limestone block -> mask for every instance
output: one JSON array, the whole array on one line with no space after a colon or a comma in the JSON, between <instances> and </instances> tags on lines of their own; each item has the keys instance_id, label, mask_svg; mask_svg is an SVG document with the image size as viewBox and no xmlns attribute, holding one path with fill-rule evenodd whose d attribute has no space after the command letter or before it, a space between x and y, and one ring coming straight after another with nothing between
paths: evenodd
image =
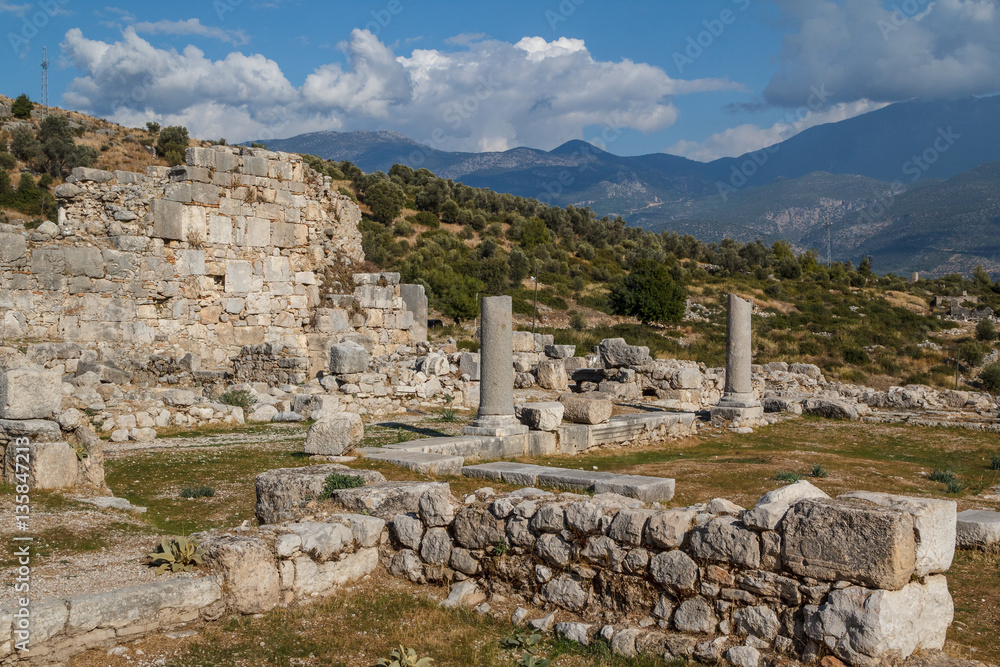
<instances>
[{"instance_id":1,"label":"limestone block","mask_svg":"<svg viewBox=\"0 0 1000 667\"><path fill-rule=\"evenodd\" d=\"M522 404L516 407L515 412L518 419L532 430L553 432L558 430L562 422L564 407L559 401Z\"/></svg>"},{"instance_id":2,"label":"limestone block","mask_svg":"<svg viewBox=\"0 0 1000 667\"><path fill-rule=\"evenodd\" d=\"M969 549L996 550L1000 549L1000 512L996 512L984 510L966 510L957 514L957 533L956 540L958 548Z\"/></svg>"},{"instance_id":3,"label":"limestone block","mask_svg":"<svg viewBox=\"0 0 1000 667\"><path fill-rule=\"evenodd\" d=\"M177 578L99 593L71 597L66 600L69 608L67 630L74 633L88 632L97 628L119 629L154 618L163 610L186 611L195 611L203 609L221 599L222 593L219 576L205 576L193 578Z\"/></svg>"},{"instance_id":4,"label":"limestone block","mask_svg":"<svg viewBox=\"0 0 1000 667\"><path fill-rule=\"evenodd\" d=\"M66 263L66 274L74 276L85 276L95 278L103 278L105 274L105 268L103 259L100 249L93 247L65 247L63 251Z\"/></svg>"},{"instance_id":5,"label":"limestone block","mask_svg":"<svg viewBox=\"0 0 1000 667\"><path fill-rule=\"evenodd\" d=\"M694 597L683 601L674 614L674 626L682 632L701 633L714 633L718 620L711 606L704 598Z\"/></svg>"},{"instance_id":6,"label":"limestone block","mask_svg":"<svg viewBox=\"0 0 1000 667\"><path fill-rule=\"evenodd\" d=\"M646 528L645 543L664 549L681 547L685 537L694 525L695 519L698 513L696 510L682 509L673 509L656 513L649 521Z\"/></svg>"},{"instance_id":7,"label":"limestone block","mask_svg":"<svg viewBox=\"0 0 1000 667\"><path fill-rule=\"evenodd\" d=\"M264 277L265 281L272 282L277 281L286 282L290 280L290 266L288 257L275 256L265 258L264 265Z\"/></svg>"},{"instance_id":8,"label":"limestone block","mask_svg":"<svg viewBox=\"0 0 1000 667\"><path fill-rule=\"evenodd\" d=\"M604 339L597 348L606 368L616 368L649 364L651 360L648 347L628 345L624 339L620 338Z\"/></svg>"},{"instance_id":9,"label":"limestone block","mask_svg":"<svg viewBox=\"0 0 1000 667\"><path fill-rule=\"evenodd\" d=\"M714 519L692 530L690 540L690 552L693 556L707 560L731 563L742 567L755 568L760 566L761 553L759 536L754 532L743 527L737 518L722 516Z\"/></svg>"},{"instance_id":10,"label":"limestone block","mask_svg":"<svg viewBox=\"0 0 1000 667\"><path fill-rule=\"evenodd\" d=\"M608 529L607 533L609 537L622 544L637 546L642 545L644 532L648 521L657 513L652 510L634 509L624 509L617 514Z\"/></svg>"},{"instance_id":11,"label":"limestone block","mask_svg":"<svg viewBox=\"0 0 1000 667\"><path fill-rule=\"evenodd\" d=\"M280 248L289 248L304 245L308 242L308 227L305 225L286 222L276 220L271 223L271 244Z\"/></svg>"},{"instance_id":12,"label":"limestone block","mask_svg":"<svg viewBox=\"0 0 1000 667\"><path fill-rule=\"evenodd\" d=\"M168 240L191 241L198 239L204 241L207 237L207 220L205 208L159 199L155 199L150 202L150 214L153 221L152 237Z\"/></svg>"},{"instance_id":13,"label":"limestone block","mask_svg":"<svg viewBox=\"0 0 1000 667\"><path fill-rule=\"evenodd\" d=\"M195 203L211 206L219 206L219 191L217 186L209 183L199 182L191 183L191 201Z\"/></svg>"},{"instance_id":14,"label":"limestone block","mask_svg":"<svg viewBox=\"0 0 1000 667\"><path fill-rule=\"evenodd\" d=\"M26 253L26 239L19 234L0 233L0 263L11 263L24 257Z\"/></svg>"},{"instance_id":15,"label":"limestone block","mask_svg":"<svg viewBox=\"0 0 1000 667\"><path fill-rule=\"evenodd\" d=\"M685 367L675 371L671 378L671 386L676 389L701 389L703 377L701 372L697 368L689 367Z\"/></svg>"},{"instance_id":16,"label":"limestone block","mask_svg":"<svg viewBox=\"0 0 1000 667\"><path fill-rule=\"evenodd\" d=\"M28 483L32 489L47 490L73 488L76 484L78 472L76 452L67 442L37 442L33 441L24 446L8 444L5 452L4 467L4 481L11 485L19 483L18 474L28 473Z\"/></svg>"},{"instance_id":17,"label":"limestone block","mask_svg":"<svg viewBox=\"0 0 1000 667\"><path fill-rule=\"evenodd\" d=\"M233 220L229 217L212 213L208 215L208 226L209 232L208 239L210 243L228 246L233 245Z\"/></svg>"},{"instance_id":18,"label":"limestone block","mask_svg":"<svg viewBox=\"0 0 1000 667\"><path fill-rule=\"evenodd\" d=\"M902 661L917 651L932 651L943 649L947 631L954 618L954 606L944 576L937 575L926 578L925 583L913 582L897 591L871 590L855 586L832 591L823 606L805 606L804 630L807 636L820 643L848 664L873 667Z\"/></svg>"},{"instance_id":19,"label":"limestone block","mask_svg":"<svg viewBox=\"0 0 1000 667\"><path fill-rule=\"evenodd\" d=\"M325 562L333 559L345 550L353 546L353 532L348 525L336 523L301 522L287 525L284 527L298 536L300 540L299 549L319 562Z\"/></svg>"},{"instance_id":20,"label":"limestone block","mask_svg":"<svg viewBox=\"0 0 1000 667\"><path fill-rule=\"evenodd\" d=\"M548 357L554 359L562 359L571 358L575 355L576 349L576 345L558 345L550 344L544 346L544 354Z\"/></svg>"},{"instance_id":21,"label":"limestone block","mask_svg":"<svg viewBox=\"0 0 1000 667\"><path fill-rule=\"evenodd\" d=\"M225 292L230 293L246 293L251 291L253 280L253 268L251 263L247 261L231 260L227 260L225 272Z\"/></svg>"},{"instance_id":22,"label":"limestone block","mask_svg":"<svg viewBox=\"0 0 1000 667\"><path fill-rule=\"evenodd\" d=\"M220 153L212 148L188 147L185 153L185 161L187 165L212 169L216 169L216 155Z\"/></svg>"},{"instance_id":23,"label":"limestone block","mask_svg":"<svg viewBox=\"0 0 1000 667\"><path fill-rule=\"evenodd\" d=\"M563 574L545 584L540 591L541 599L571 611L580 611L586 606L588 595L579 582L570 575Z\"/></svg>"},{"instance_id":24,"label":"limestone block","mask_svg":"<svg viewBox=\"0 0 1000 667\"><path fill-rule=\"evenodd\" d=\"M784 486L769 492L760 499L753 509L743 512L742 518L745 525L763 530L774 530L790 509L792 505L801 500L809 498L828 498L829 496L806 480L800 480L790 485Z\"/></svg>"},{"instance_id":25,"label":"limestone block","mask_svg":"<svg viewBox=\"0 0 1000 667\"><path fill-rule=\"evenodd\" d=\"M875 588L899 590L909 581L915 569L915 541L912 516L908 513L855 500L839 499L808 499L798 502L786 516L783 523L782 556L785 567L794 573L826 581L844 580Z\"/></svg>"},{"instance_id":26,"label":"limestone block","mask_svg":"<svg viewBox=\"0 0 1000 667\"><path fill-rule=\"evenodd\" d=\"M957 502L948 500L942 500L868 492L851 492L839 497L857 499L909 513L913 518L915 534L915 573L918 577L947 572L953 561L956 543L956 524Z\"/></svg>"},{"instance_id":27,"label":"limestone block","mask_svg":"<svg viewBox=\"0 0 1000 667\"><path fill-rule=\"evenodd\" d=\"M332 374L341 374L362 373L367 370L369 362L369 354L367 350L353 340L331 345L329 369Z\"/></svg>"},{"instance_id":28,"label":"limestone block","mask_svg":"<svg viewBox=\"0 0 1000 667\"><path fill-rule=\"evenodd\" d=\"M254 217L246 217L246 223L245 242L248 247L265 247L271 245L271 225L270 221L262 218Z\"/></svg>"},{"instance_id":29,"label":"limestone block","mask_svg":"<svg viewBox=\"0 0 1000 667\"><path fill-rule=\"evenodd\" d=\"M257 476L255 481L256 493L255 514L260 525L271 524L293 518L293 513L295 508L322 494L326 477L333 473L358 476L363 478L367 483L386 481L380 473L364 470L352 470L338 464L327 464L295 468L270 470ZM359 509L369 510L362 505Z\"/></svg>"},{"instance_id":30,"label":"limestone block","mask_svg":"<svg viewBox=\"0 0 1000 667\"><path fill-rule=\"evenodd\" d=\"M480 355L478 353L464 352L460 355L459 366L459 371L461 375L467 375L471 381L480 381L481 373Z\"/></svg>"},{"instance_id":31,"label":"limestone block","mask_svg":"<svg viewBox=\"0 0 1000 667\"><path fill-rule=\"evenodd\" d=\"M612 415L614 406L611 400L606 398L593 398L586 395L572 394L562 394L558 401L563 404L565 411L563 417L565 421L573 423L594 425L608 422Z\"/></svg>"},{"instance_id":32,"label":"limestone block","mask_svg":"<svg viewBox=\"0 0 1000 667\"><path fill-rule=\"evenodd\" d=\"M448 597L440 603L440 606L446 608L452 608L461 607L474 608L486 601L486 595L472 579L452 584Z\"/></svg>"},{"instance_id":33,"label":"limestone block","mask_svg":"<svg viewBox=\"0 0 1000 667\"><path fill-rule=\"evenodd\" d=\"M140 263L140 259L139 255L129 252L125 252L109 249L103 249L101 252L107 271L108 278L128 278L135 277L139 269Z\"/></svg>"},{"instance_id":34,"label":"limestone block","mask_svg":"<svg viewBox=\"0 0 1000 667\"><path fill-rule=\"evenodd\" d=\"M693 593L698 579L698 566L691 558L681 551L675 550L657 554L650 560L649 567L650 575L659 585L670 589L671 591Z\"/></svg>"},{"instance_id":35,"label":"limestone block","mask_svg":"<svg viewBox=\"0 0 1000 667\"><path fill-rule=\"evenodd\" d=\"M860 418L856 403L850 401L839 399L817 398L810 398L803 402L803 412L807 414L819 416L831 419L838 419L856 421Z\"/></svg>"},{"instance_id":36,"label":"limestone block","mask_svg":"<svg viewBox=\"0 0 1000 667\"><path fill-rule=\"evenodd\" d=\"M114 177L113 172L83 167L77 167L72 170L70 177L66 180L73 183L80 182L92 182L100 184L109 183Z\"/></svg>"},{"instance_id":37,"label":"limestone block","mask_svg":"<svg viewBox=\"0 0 1000 667\"><path fill-rule=\"evenodd\" d=\"M513 331L513 352L518 353L531 352L535 352L535 343L534 336L531 332L521 331Z\"/></svg>"},{"instance_id":38,"label":"limestone block","mask_svg":"<svg viewBox=\"0 0 1000 667\"><path fill-rule=\"evenodd\" d=\"M320 419L311 426L307 434L304 449L305 453L334 456L338 456L352 450L364 438L363 420L355 413L341 412L339 413L323 413Z\"/></svg>"},{"instance_id":39,"label":"limestone block","mask_svg":"<svg viewBox=\"0 0 1000 667\"><path fill-rule=\"evenodd\" d=\"M206 271L205 260L205 253L203 250L191 249L183 249L175 251L175 269L178 275L184 277L205 275Z\"/></svg>"},{"instance_id":40,"label":"limestone block","mask_svg":"<svg viewBox=\"0 0 1000 667\"><path fill-rule=\"evenodd\" d=\"M472 550L492 548L505 536L503 522L495 518L487 508L473 506L464 509L458 513L453 524L453 532L456 543L461 547Z\"/></svg>"},{"instance_id":41,"label":"limestone block","mask_svg":"<svg viewBox=\"0 0 1000 667\"><path fill-rule=\"evenodd\" d=\"M568 387L568 377L565 368L564 362L560 359L546 359L538 363L537 373L538 379L538 384L543 388L556 391L565 391Z\"/></svg>"},{"instance_id":42,"label":"limestone block","mask_svg":"<svg viewBox=\"0 0 1000 667\"><path fill-rule=\"evenodd\" d=\"M737 610L733 615L733 622L734 628L738 633L763 639L769 642L774 640L781 627L778 617L773 610L766 606L756 605Z\"/></svg>"},{"instance_id":43,"label":"limestone block","mask_svg":"<svg viewBox=\"0 0 1000 667\"><path fill-rule=\"evenodd\" d=\"M58 247L35 247L31 253L31 272L38 277L61 275L66 272L66 261L63 249Z\"/></svg>"},{"instance_id":44,"label":"limestone block","mask_svg":"<svg viewBox=\"0 0 1000 667\"><path fill-rule=\"evenodd\" d=\"M0 418L17 420L38 419L50 419L56 412L61 410L62 394L62 383L58 372L27 367L0 371Z\"/></svg>"},{"instance_id":45,"label":"limestone block","mask_svg":"<svg viewBox=\"0 0 1000 667\"><path fill-rule=\"evenodd\" d=\"M228 608L242 614L262 613L271 609L277 604L280 594L280 578L277 562L271 548L261 539L248 536L223 536L205 544L205 561L222 574L224 597Z\"/></svg>"}]
</instances>

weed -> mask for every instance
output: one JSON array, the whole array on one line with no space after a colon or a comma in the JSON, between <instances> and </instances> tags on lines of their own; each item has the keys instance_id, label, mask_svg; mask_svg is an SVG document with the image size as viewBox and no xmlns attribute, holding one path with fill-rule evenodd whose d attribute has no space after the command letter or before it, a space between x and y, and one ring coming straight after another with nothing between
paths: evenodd
<instances>
[{"instance_id":1,"label":"weed","mask_svg":"<svg viewBox=\"0 0 1000 667\"><path fill-rule=\"evenodd\" d=\"M434 661L430 658L418 658L416 651L411 648L408 649L401 646L392 650L389 658L381 658L377 661L376 665L380 667L429 667Z\"/></svg>"},{"instance_id":2,"label":"weed","mask_svg":"<svg viewBox=\"0 0 1000 667\"><path fill-rule=\"evenodd\" d=\"M510 552L510 548L503 536L502 535L493 547L493 554L497 556L502 556L506 555Z\"/></svg>"},{"instance_id":3,"label":"weed","mask_svg":"<svg viewBox=\"0 0 1000 667\"><path fill-rule=\"evenodd\" d=\"M815 478L825 478L829 477L829 473L822 465L817 463L813 465L810 475Z\"/></svg>"},{"instance_id":4,"label":"weed","mask_svg":"<svg viewBox=\"0 0 1000 667\"><path fill-rule=\"evenodd\" d=\"M450 408L445 408L441 410L440 417L440 421L447 422L454 422L458 420L457 414L455 410Z\"/></svg>"},{"instance_id":5,"label":"weed","mask_svg":"<svg viewBox=\"0 0 1000 667\"><path fill-rule=\"evenodd\" d=\"M782 482L793 483L801 480L804 477L800 474L786 471L783 471L776 474L774 480Z\"/></svg>"},{"instance_id":6,"label":"weed","mask_svg":"<svg viewBox=\"0 0 1000 667\"><path fill-rule=\"evenodd\" d=\"M157 551L151 552L148 556L151 560L151 566L159 566L155 574L159 575L168 572L193 572L202 562L203 551L199 547L198 538L178 536L169 538L163 537Z\"/></svg>"},{"instance_id":7,"label":"weed","mask_svg":"<svg viewBox=\"0 0 1000 667\"><path fill-rule=\"evenodd\" d=\"M511 650L522 650L530 652L534 652L542 639L541 633L527 633L524 629L518 628L510 636L503 638L500 642L500 647Z\"/></svg>"},{"instance_id":8,"label":"weed","mask_svg":"<svg viewBox=\"0 0 1000 667\"><path fill-rule=\"evenodd\" d=\"M251 390L233 390L225 392L218 397L218 401L223 404L242 408L246 412L258 401Z\"/></svg>"},{"instance_id":9,"label":"weed","mask_svg":"<svg viewBox=\"0 0 1000 667\"><path fill-rule=\"evenodd\" d=\"M956 494L966 489L966 485L957 479L950 479L946 484L946 492L950 494Z\"/></svg>"},{"instance_id":10,"label":"weed","mask_svg":"<svg viewBox=\"0 0 1000 667\"><path fill-rule=\"evenodd\" d=\"M931 481L947 484L955 480L955 474L949 469L942 470L942 469L936 467L929 477Z\"/></svg>"},{"instance_id":11,"label":"weed","mask_svg":"<svg viewBox=\"0 0 1000 667\"><path fill-rule=\"evenodd\" d=\"M990 462L990 470L1000 470L1000 455L992 455Z\"/></svg>"},{"instance_id":12,"label":"weed","mask_svg":"<svg viewBox=\"0 0 1000 667\"><path fill-rule=\"evenodd\" d=\"M364 486L364 481L362 477L354 475L347 475L339 473L333 473L326 477L323 492L322 498L330 498L335 490L341 489L356 488Z\"/></svg>"},{"instance_id":13,"label":"weed","mask_svg":"<svg viewBox=\"0 0 1000 667\"><path fill-rule=\"evenodd\" d=\"M518 667L548 667L551 663L550 659L538 657L529 653L524 653L517 663Z\"/></svg>"},{"instance_id":14,"label":"weed","mask_svg":"<svg viewBox=\"0 0 1000 667\"><path fill-rule=\"evenodd\" d=\"M207 497L214 497L215 493L214 488L208 485L201 485L203 486L183 487L180 492L180 497L189 499Z\"/></svg>"}]
</instances>

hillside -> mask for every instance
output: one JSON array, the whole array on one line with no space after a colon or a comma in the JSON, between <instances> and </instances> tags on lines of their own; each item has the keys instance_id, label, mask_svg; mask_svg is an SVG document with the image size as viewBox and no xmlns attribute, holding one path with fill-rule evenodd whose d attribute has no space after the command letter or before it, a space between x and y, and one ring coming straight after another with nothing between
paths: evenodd
<instances>
[{"instance_id":1,"label":"hillside","mask_svg":"<svg viewBox=\"0 0 1000 667\"><path fill-rule=\"evenodd\" d=\"M312 153L328 159L352 161L365 171L388 171L394 163L426 168L440 176L472 186L533 198L556 205L589 206L597 215L622 216L628 224L658 231L674 231L714 242L725 238L787 240L800 250L825 246L825 222L850 224L835 236L833 254L839 261L858 257L862 241L872 236L877 228L848 222L860 211L887 202L892 208L901 201L889 195L893 181L910 188L948 179L1000 158L1000 135L994 131L1000 119L1000 97L934 102L914 101L896 104L844 121L813 127L760 153L702 163L664 153L627 157L617 156L578 140L548 151L522 147L502 152L474 154L441 152L391 132L319 132L267 143L273 149ZM950 255L890 252L885 258L887 270L941 273L970 262L949 259ZM963 253L988 260L993 252L989 247L977 248L956 240ZM974 212L975 199L967 202L967 219L989 219L989 211ZM880 226L897 226L904 213L879 222ZM950 246L946 231L940 242ZM944 211L927 214L940 219Z\"/></svg>"}]
</instances>

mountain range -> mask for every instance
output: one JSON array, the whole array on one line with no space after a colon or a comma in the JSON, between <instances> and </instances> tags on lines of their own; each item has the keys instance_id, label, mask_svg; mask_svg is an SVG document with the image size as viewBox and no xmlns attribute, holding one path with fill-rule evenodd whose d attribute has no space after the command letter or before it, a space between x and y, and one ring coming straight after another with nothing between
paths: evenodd
<instances>
[{"instance_id":1,"label":"mountain range","mask_svg":"<svg viewBox=\"0 0 1000 667\"><path fill-rule=\"evenodd\" d=\"M872 255L880 272L968 273L979 263L992 272L1000 272L997 238L1000 226L1000 96L951 100L902 102L843 121L812 127L786 140L756 152L706 163L664 153L620 157L582 141L571 141L550 151L522 147L500 152L475 153L439 151L391 131L317 132L267 142L268 148L354 162L365 171L387 170L396 162L475 186L536 198L555 205L589 206L600 215L620 215L634 226L693 235L703 240L788 240L796 249L819 248L824 259L829 224L833 258L858 262L862 255Z\"/></svg>"}]
</instances>

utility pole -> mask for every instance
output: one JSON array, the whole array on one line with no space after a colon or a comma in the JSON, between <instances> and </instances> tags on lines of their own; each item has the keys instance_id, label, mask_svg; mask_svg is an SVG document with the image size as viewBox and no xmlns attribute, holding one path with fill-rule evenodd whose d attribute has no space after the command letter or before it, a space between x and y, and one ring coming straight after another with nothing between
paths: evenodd
<instances>
[{"instance_id":1,"label":"utility pole","mask_svg":"<svg viewBox=\"0 0 1000 667\"><path fill-rule=\"evenodd\" d=\"M956 350L956 364L955 387L956 392L959 388L959 379L960 363L961 349L959 346Z\"/></svg>"},{"instance_id":2,"label":"utility pole","mask_svg":"<svg viewBox=\"0 0 1000 667\"><path fill-rule=\"evenodd\" d=\"M534 280L534 303L533 307L532 330L533 335L535 331L537 308L537 303L538 281L536 276L531 276L531 279Z\"/></svg>"},{"instance_id":3,"label":"utility pole","mask_svg":"<svg viewBox=\"0 0 1000 667\"><path fill-rule=\"evenodd\" d=\"M41 64L42 72L42 84L41 101L42 107L41 114L43 118L47 116L49 103L48 98L48 77L49 61L47 57L47 51L46 47L43 47L43 60Z\"/></svg>"},{"instance_id":4,"label":"utility pole","mask_svg":"<svg viewBox=\"0 0 1000 667\"><path fill-rule=\"evenodd\" d=\"M828 263L828 267L832 267L832 239L831 235L832 221L828 216L825 224L827 233L827 241L828 251L827 255Z\"/></svg>"}]
</instances>

